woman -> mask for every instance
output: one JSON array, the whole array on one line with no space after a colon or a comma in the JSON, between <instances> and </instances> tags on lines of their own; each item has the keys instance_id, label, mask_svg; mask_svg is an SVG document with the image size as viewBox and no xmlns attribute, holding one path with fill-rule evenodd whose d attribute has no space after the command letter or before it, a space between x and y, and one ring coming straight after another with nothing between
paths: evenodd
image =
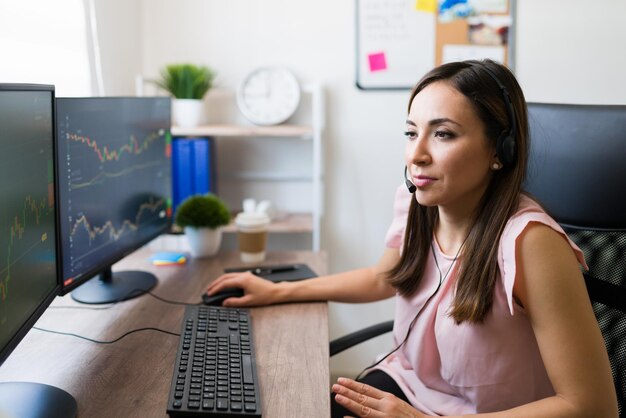
<instances>
[{"instance_id":1,"label":"woman","mask_svg":"<svg viewBox=\"0 0 626 418\"><path fill-rule=\"evenodd\" d=\"M387 248L377 266L300 282L273 284L247 273L223 275L208 287L210 295L226 287L243 287L245 296L224 301L226 306L247 306L290 301L329 300L344 302L368 302L396 296L394 328L395 349L358 381L342 378L334 385L333 416L406 417L477 415L491 417L617 417L617 404L607 355L585 288L579 264L585 266L582 253L535 201L520 192L526 169L529 141L525 98L513 74L503 66L488 60L445 64L430 71L413 90L408 106L406 155L407 181L412 193L400 189L396 195L395 218L387 236Z\"/></svg>"}]
</instances>

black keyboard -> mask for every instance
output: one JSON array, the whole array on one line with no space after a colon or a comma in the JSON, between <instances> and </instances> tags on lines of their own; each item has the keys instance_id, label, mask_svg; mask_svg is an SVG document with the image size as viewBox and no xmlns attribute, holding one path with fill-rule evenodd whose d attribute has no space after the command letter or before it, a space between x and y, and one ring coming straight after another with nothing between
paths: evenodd
<instances>
[{"instance_id":1,"label":"black keyboard","mask_svg":"<svg viewBox=\"0 0 626 418\"><path fill-rule=\"evenodd\" d=\"M261 405L253 342L252 327L249 310L206 306L187 306L183 320L179 346L168 401L167 412L170 417L204 416L213 417L261 417Z\"/></svg>"}]
</instances>

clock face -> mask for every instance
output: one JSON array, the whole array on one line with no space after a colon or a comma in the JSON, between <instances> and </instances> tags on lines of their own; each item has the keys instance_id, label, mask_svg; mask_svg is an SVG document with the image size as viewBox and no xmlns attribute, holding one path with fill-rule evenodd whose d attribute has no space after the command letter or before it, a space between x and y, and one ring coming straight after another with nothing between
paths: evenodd
<instances>
[{"instance_id":1,"label":"clock face","mask_svg":"<svg viewBox=\"0 0 626 418\"><path fill-rule=\"evenodd\" d=\"M294 75L285 68L261 68L254 71L245 78L237 93L237 103L243 115L253 123L261 125L272 125L282 123L294 114L299 104L300 98L300 87Z\"/></svg>"}]
</instances>

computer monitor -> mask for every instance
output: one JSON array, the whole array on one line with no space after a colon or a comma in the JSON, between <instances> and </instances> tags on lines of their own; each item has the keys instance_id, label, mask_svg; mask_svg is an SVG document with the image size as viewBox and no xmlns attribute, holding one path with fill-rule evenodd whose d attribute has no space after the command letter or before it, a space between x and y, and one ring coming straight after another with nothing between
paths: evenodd
<instances>
[{"instance_id":1,"label":"computer monitor","mask_svg":"<svg viewBox=\"0 0 626 418\"><path fill-rule=\"evenodd\" d=\"M59 292L55 201L54 116L54 87L41 85L0 84L0 197L0 295L0 365L4 362ZM37 416L56 411L61 416L76 416L76 403L73 397L63 390L43 384L24 382L2 382L0 386L0 416Z\"/></svg>"},{"instance_id":2,"label":"computer monitor","mask_svg":"<svg viewBox=\"0 0 626 418\"><path fill-rule=\"evenodd\" d=\"M170 115L171 99L163 97L99 97L95 98L57 98L57 132L58 138L60 235L62 260L62 294L72 291L73 299L85 303L108 303L132 298L149 291L156 283L156 277L147 271L111 271L111 265L171 228L172 219L171 198L171 156ZM88 280L97 275L99 280Z\"/></svg>"}]
</instances>

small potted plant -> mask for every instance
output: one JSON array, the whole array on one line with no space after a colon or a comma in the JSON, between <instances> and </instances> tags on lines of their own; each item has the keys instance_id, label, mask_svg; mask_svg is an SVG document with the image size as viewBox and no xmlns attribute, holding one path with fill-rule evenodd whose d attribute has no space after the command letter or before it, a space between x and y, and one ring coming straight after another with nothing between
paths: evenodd
<instances>
[{"instance_id":1,"label":"small potted plant","mask_svg":"<svg viewBox=\"0 0 626 418\"><path fill-rule=\"evenodd\" d=\"M203 195L194 195L187 198L177 207L175 217L175 222L179 227L183 228L189 243L192 256L197 257L206 257L215 255L218 251L221 243L222 235L222 231L221 227L228 224L231 218L230 211L226 204L219 198L213 194L209 194Z\"/></svg>"},{"instance_id":2,"label":"small potted plant","mask_svg":"<svg viewBox=\"0 0 626 418\"><path fill-rule=\"evenodd\" d=\"M202 122L203 108L203 104L202 100L213 85L216 73L213 70L205 66L199 66L192 64L170 64L161 70L161 78L155 82L157 85L171 94L174 98L172 105L172 113L175 126L190 127L198 126Z\"/></svg>"}]
</instances>

